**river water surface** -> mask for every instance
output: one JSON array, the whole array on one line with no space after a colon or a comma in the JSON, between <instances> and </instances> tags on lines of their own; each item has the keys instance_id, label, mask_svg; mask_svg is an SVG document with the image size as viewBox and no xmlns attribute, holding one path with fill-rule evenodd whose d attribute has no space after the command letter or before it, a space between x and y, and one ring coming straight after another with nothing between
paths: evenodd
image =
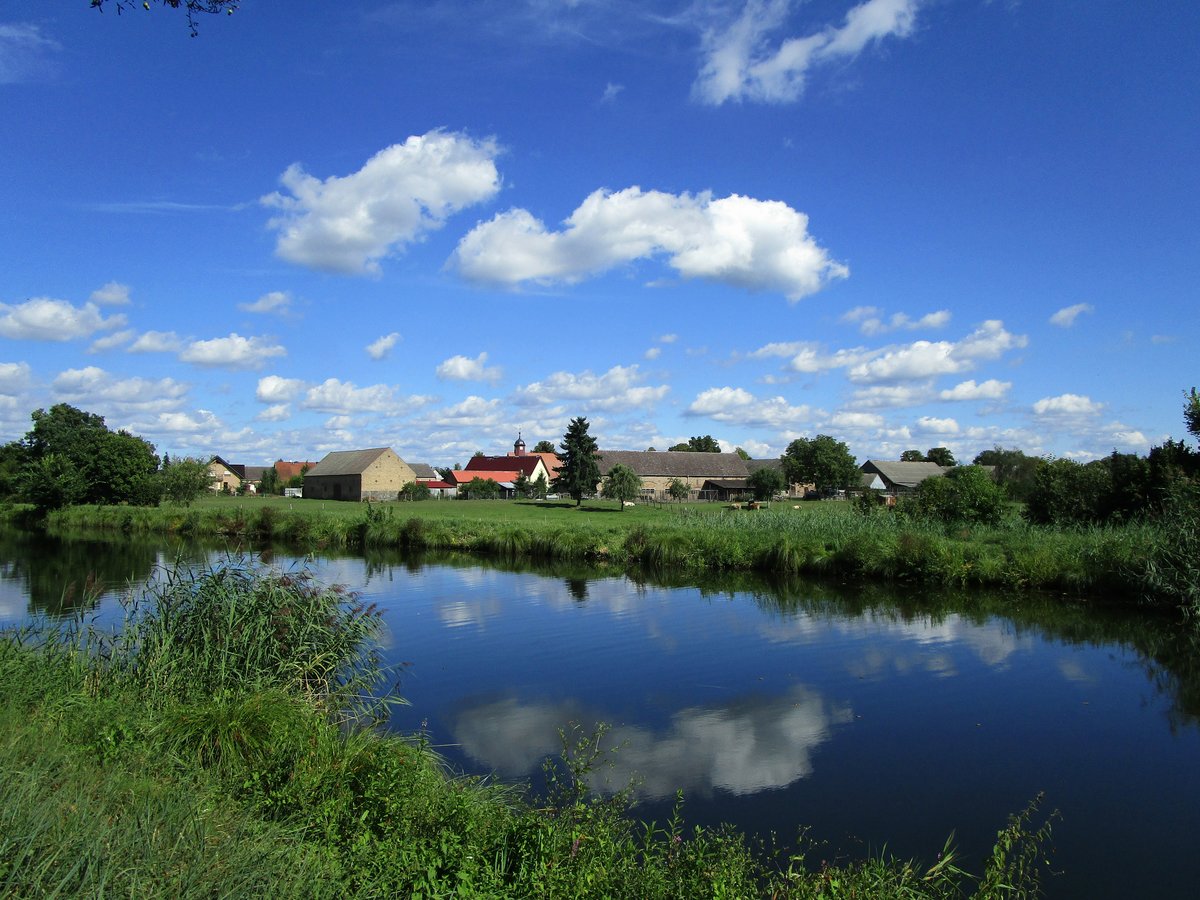
<instances>
[{"instance_id":1,"label":"river water surface","mask_svg":"<svg viewBox=\"0 0 1200 900\"><path fill-rule=\"evenodd\" d=\"M411 703L394 713L393 728L424 732L457 769L537 784L541 761L560 750L559 730L609 723L613 783L638 778L639 815L662 822L682 789L688 823L725 822L788 846L806 828L812 862L843 859L881 848L931 861L952 830L972 869L1008 816L1043 792L1043 810L1057 809L1048 893L1052 897L1191 897L1200 871L1193 844L1200 831L1200 642L1177 623L1079 605L807 582L720 581L664 586L661 579L582 569L520 571L462 559L417 560L385 555L301 558L276 553L254 558L257 565L311 569L321 582L345 584L385 610L388 660L397 666L400 693ZM0 626L40 615L120 620L116 590L87 600L86 579L114 588L181 558L188 565L224 563L228 551L161 544L36 540L0 534Z\"/></svg>"}]
</instances>

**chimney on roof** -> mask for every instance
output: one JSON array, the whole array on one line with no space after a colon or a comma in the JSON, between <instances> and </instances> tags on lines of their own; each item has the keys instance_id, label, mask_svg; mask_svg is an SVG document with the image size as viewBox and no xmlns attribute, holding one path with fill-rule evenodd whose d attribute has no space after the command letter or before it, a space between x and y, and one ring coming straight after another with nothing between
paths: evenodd
<instances>
[{"instance_id":1,"label":"chimney on roof","mask_svg":"<svg viewBox=\"0 0 1200 900\"><path fill-rule=\"evenodd\" d=\"M514 451L513 455L518 457L526 455L526 446L521 438L519 430L517 439L514 445Z\"/></svg>"}]
</instances>

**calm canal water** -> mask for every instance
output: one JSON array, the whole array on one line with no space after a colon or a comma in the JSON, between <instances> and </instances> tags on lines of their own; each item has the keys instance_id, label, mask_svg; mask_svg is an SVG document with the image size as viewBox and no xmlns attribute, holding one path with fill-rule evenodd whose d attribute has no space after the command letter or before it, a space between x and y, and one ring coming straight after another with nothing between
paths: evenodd
<instances>
[{"instance_id":1,"label":"calm canal water","mask_svg":"<svg viewBox=\"0 0 1200 900\"><path fill-rule=\"evenodd\" d=\"M689 823L730 822L748 833L776 835L785 846L806 826L814 860L854 857L875 848L931 861L951 830L973 869L1007 816L1044 791L1044 809L1059 809L1048 894L1053 897L1191 897L1200 871L1193 846L1200 822L1200 640L1174 623L1080 606L796 582L773 584L747 579L688 586L589 570L513 571L460 560L411 560L385 555L300 559L276 553L267 563L286 569L308 565L322 582L345 584L386 610L389 659L400 667L400 692L411 702L393 716L397 730L423 730L457 769L536 783L542 759L559 751L559 728L609 723L616 752L612 780L641 779L639 815L663 822L681 788ZM120 616L113 594L85 601L88 574L109 586L146 578L178 556L191 565L225 560L221 551L149 543L39 542L0 534L0 625L79 612L104 622Z\"/></svg>"}]
</instances>

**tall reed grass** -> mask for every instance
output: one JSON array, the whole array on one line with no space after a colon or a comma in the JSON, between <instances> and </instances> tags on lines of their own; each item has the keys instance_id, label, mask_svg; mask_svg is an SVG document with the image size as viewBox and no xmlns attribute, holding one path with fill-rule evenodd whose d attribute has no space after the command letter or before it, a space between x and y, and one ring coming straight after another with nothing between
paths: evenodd
<instances>
[{"instance_id":1,"label":"tall reed grass","mask_svg":"<svg viewBox=\"0 0 1200 900\"><path fill-rule=\"evenodd\" d=\"M841 504L752 511L726 511L688 507L641 511L641 517L614 515L571 518L569 512L515 507L522 515L510 519L503 505L428 504L437 514L422 515L422 504L354 507L345 503L331 513L314 506L282 506L133 509L114 507L76 507L54 513L55 527L101 529L132 533L162 530L184 534L213 534L252 542L283 541L300 548L357 549L395 547L411 550L455 550L511 559L525 557L547 560L610 562L624 566L669 568L693 575L716 571L750 571L834 575L844 578L1050 591L1199 611L1195 546L1185 540L1197 532L1196 505L1180 505L1179 519L1074 529L1028 525L1016 517L998 525L947 526L880 510L868 515L854 515Z\"/></svg>"}]
</instances>

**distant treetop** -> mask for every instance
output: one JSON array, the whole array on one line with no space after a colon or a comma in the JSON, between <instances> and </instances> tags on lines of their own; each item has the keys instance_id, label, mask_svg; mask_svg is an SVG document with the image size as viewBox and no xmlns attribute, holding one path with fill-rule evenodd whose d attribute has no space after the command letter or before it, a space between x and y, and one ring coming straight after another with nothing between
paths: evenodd
<instances>
[{"instance_id":1,"label":"distant treetop","mask_svg":"<svg viewBox=\"0 0 1200 900\"><path fill-rule=\"evenodd\" d=\"M239 8L240 0L153 0L154 3L174 9L184 8L192 37L198 34L197 16L201 14L221 14L231 15ZM151 9L151 0L142 0L140 4L133 0L90 0L92 8L103 12L107 4L113 6L119 14L128 9L139 5L146 10Z\"/></svg>"}]
</instances>

